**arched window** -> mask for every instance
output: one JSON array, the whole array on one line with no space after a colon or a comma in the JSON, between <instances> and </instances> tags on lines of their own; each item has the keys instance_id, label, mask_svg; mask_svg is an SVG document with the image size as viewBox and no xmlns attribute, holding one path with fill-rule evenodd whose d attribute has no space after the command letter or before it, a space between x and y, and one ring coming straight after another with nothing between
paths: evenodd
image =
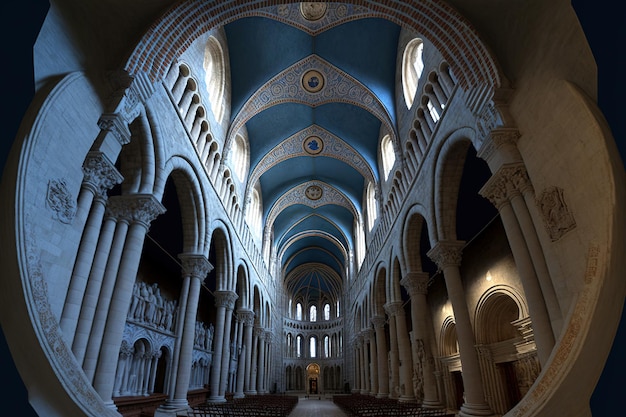
<instances>
[{"instance_id":1,"label":"arched window","mask_svg":"<svg viewBox=\"0 0 626 417\"><path fill-rule=\"evenodd\" d=\"M233 158L233 168L240 182L245 182L248 166L249 156L247 142L240 134L237 134L234 140L232 152Z\"/></svg>"},{"instance_id":2,"label":"arched window","mask_svg":"<svg viewBox=\"0 0 626 417\"><path fill-rule=\"evenodd\" d=\"M370 182L367 187L366 192L367 213L368 225L368 230L371 231L376 220L378 215L377 210L377 206L376 201L374 183Z\"/></svg>"},{"instance_id":3,"label":"arched window","mask_svg":"<svg viewBox=\"0 0 626 417\"><path fill-rule=\"evenodd\" d=\"M339 310L340 304L338 300L337 299L336 306L336 317L338 318L340 315L340 308Z\"/></svg>"},{"instance_id":4,"label":"arched window","mask_svg":"<svg viewBox=\"0 0 626 417\"><path fill-rule=\"evenodd\" d=\"M296 308L296 320L302 320L302 313L303 313L302 309L302 305L301 303L297 303Z\"/></svg>"},{"instance_id":5,"label":"arched window","mask_svg":"<svg viewBox=\"0 0 626 417\"><path fill-rule=\"evenodd\" d=\"M402 70L402 83L405 102L407 108L411 108L417 91L418 83L424 67L422 55L423 55L423 43L421 39L415 38L408 43L403 53Z\"/></svg>"},{"instance_id":6,"label":"arched window","mask_svg":"<svg viewBox=\"0 0 626 417\"><path fill-rule=\"evenodd\" d=\"M316 306L313 305L310 307L310 311L309 318L311 322L315 322L317 319L317 311Z\"/></svg>"},{"instance_id":7,"label":"arched window","mask_svg":"<svg viewBox=\"0 0 626 417\"><path fill-rule=\"evenodd\" d=\"M330 342L329 337L327 334L324 338L324 357L329 358L331 355Z\"/></svg>"},{"instance_id":8,"label":"arched window","mask_svg":"<svg viewBox=\"0 0 626 417\"><path fill-rule=\"evenodd\" d=\"M290 298L288 302L288 314L289 318L293 318L292 303L293 300Z\"/></svg>"},{"instance_id":9,"label":"arched window","mask_svg":"<svg viewBox=\"0 0 626 417\"><path fill-rule=\"evenodd\" d=\"M292 347L293 349L292 342L292 337L291 333L288 333L287 336L287 349L286 349L288 358L289 357L291 357L292 353Z\"/></svg>"},{"instance_id":10,"label":"arched window","mask_svg":"<svg viewBox=\"0 0 626 417\"><path fill-rule=\"evenodd\" d=\"M330 320L330 304L326 303L324 306L324 313L323 311L324 316L324 320Z\"/></svg>"},{"instance_id":11,"label":"arched window","mask_svg":"<svg viewBox=\"0 0 626 417\"><path fill-rule=\"evenodd\" d=\"M310 356L311 358L315 358L317 356L316 349L317 345L317 341L315 336L312 336L310 339Z\"/></svg>"},{"instance_id":12,"label":"arched window","mask_svg":"<svg viewBox=\"0 0 626 417\"><path fill-rule=\"evenodd\" d=\"M302 336L300 335L299 334L296 338L296 357L302 357Z\"/></svg>"},{"instance_id":13,"label":"arched window","mask_svg":"<svg viewBox=\"0 0 626 417\"><path fill-rule=\"evenodd\" d=\"M427 105L427 107L432 118L435 123L437 123L440 117L440 115L438 109L433 104L431 100L428 100Z\"/></svg>"},{"instance_id":14,"label":"arched window","mask_svg":"<svg viewBox=\"0 0 626 417\"><path fill-rule=\"evenodd\" d=\"M387 134L382 138L381 143L381 153L383 169L384 177L386 181L395 163L395 154L392 141L390 135Z\"/></svg>"},{"instance_id":15,"label":"arched window","mask_svg":"<svg viewBox=\"0 0 626 417\"><path fill-rule=\"evenodd\" d=\"M246 219L251 232L257 237L260 237L262 234L262 205L260 195L258 190L255 187L251 192L250 198L246 212Z\"/></svg>"},{"instance_id":16,"label":"arched window","mask_svg":"<svg viewBox=\"0 0 626 417\"><path fill-rule=\"evenodd\" d=\"M224 110L224 102L225 69L224 54L222 48L219 42L215 37L211 36L208 40L205 47L204 58L205 79L212 111L218 124L222 122Z\"/></svg>"}]
</instances>

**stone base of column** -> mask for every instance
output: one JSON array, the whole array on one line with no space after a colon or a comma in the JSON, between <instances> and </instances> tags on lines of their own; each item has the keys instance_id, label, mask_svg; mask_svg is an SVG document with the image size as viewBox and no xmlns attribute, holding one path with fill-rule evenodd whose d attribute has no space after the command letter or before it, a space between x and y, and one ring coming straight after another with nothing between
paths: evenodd
<instances>
[{"instance_id":1,"label":"stone base of column","mask_svg":"<svg viewBox=\"0 0 626 417\"><path fill-rule=\"evenodd\" d=\"M494 416L494 413L487 404L475 404L465 403L460 407L459 417L487 416Z\"/></svg>"},{"instance_id":2,"label":"stone base of column","mask_svg":"<svg viewBox=\"0 0 626 417\"><path fill-rule=\"evenodd\" d=\"M210 396L207 400L207 402L218 403L226 402L226 400L224 396L221 396L217 395L215 396Z\"/></svg>"},{"instance_id":3,"label":"stone base of column","mask_svg":"<svg viewBox=\"0 0 626 417\"><path fill-rule=\"evenodd\" d=\"M423 408L436 409L442 408L442 404L440 402L431 400L425 400L422 402L422 406Z\"/></svg>"},{"instance_id":4,"label":"stone base of column","mask_svg":"<svg viewBox=\"0 0 626 417\"><path fill-rule=\"evenodd\" d=\"M382 399L390 397L388 393L378 393L376 396L376 398L382 398Z\"/></svg>"},{"instance_id":5,"label":"stone base of column","mask_svg":"<svg viewBox=\"0 0 626 417\"><path fill-rule=\"evenodd\" d=\"M358 392L362 395L369 395L369 391L365 390L365 389L361 390Z\"/></svg>"},{"instance_id":6,"label":"stone base of column","mask_svg":"<svg viewBox=\"0 0 626 417\"><path fill-rule=\"evenodd\" d=\"M249 390L244 392L245 395L256 395L257 393L257 391L255 390Z\"/></svg>"},{"instance_id":7,"label":"stone base of column","mask_svg":"<svg viewBox=\"0 0 626 417\"><path fill-rule=\"evenodd\" d=\"M352 389L351 392L353 394L360 394L360 390L358 389Z\"/></svg>"},{"instance_id":8,"label":"stone base of column","mask_svg":"<svg viewBox=\"0 0 626 417\"><path fill-rule=\"evenodd\" d=\"M184 413L184 415L189 408L189 405L186 399L180 399L176 400L166 400L165 404L158 407L155 411L154 417L176 417L180 414Z\"/></svg>"},{"instance_id":9,"label":"stone base of column","mask_svg":"<svg viewBox=\"0 0 626 417\"><path fill-rule=\"evenodd\" d=\"M401 395L398 399L399 402L406 403L413 403L417 402L416 398L411 396Z\"/></svg>"},{"instance_id":10,"label":"stone base of column","mask_svg":"<svg viewBox=\"0 0 626 417\"><path fill-rule=\"evenodd\" d=\"M104 401L104 403L105 407L113 410L117 411L117 407L112 399L108 401Z\"/></svg>"},{"instance_id":11,"label":"stone base of column","mask_svg":"<svg viewBox=\"0 0 626 417\"><path fill-rule=\"evenodd\" d=\"M236 392L233 396L233 398L238 399L244 398L245 396L243 392Z\"/></svg>"}]
</instances>

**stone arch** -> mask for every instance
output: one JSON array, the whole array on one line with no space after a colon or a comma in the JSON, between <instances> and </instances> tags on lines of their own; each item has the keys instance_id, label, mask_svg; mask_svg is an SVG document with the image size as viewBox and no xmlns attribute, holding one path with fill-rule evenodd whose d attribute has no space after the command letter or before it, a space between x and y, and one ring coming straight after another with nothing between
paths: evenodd
<instances>
[{"instance_id":1,"label":"stone arch","mask_svg":"<svg viewBox=\"0 0 626 417\"><path fill-rule=\"evenodd\" d=\"M444 321L440 329L439 344L440 356L446 357L458 354L459 352L458 342L456 330L456 324L454 318L449 315Z\"/></svg>"},{"instance_id":2,"label":"stone arch","mask_svg":"<svg viewBox=\"0 0 626 417\"><path fill-rule=\"evenodd\" d=\"M439 150L437 157L434 190L434 202L437 234L431 236L431 244L434 245L437 241L457 239L457 225L456 218L459 189L467 152L471 142L467 135L471 131L468 129L461 129L448 137Z\"/></svg>"},{"instance_id":3,"label":"stone arch","mask_svg":"<svg viewBox=\"0 0 626 417\"><path fill-rule=\"evenodd\" d=\"M249 272L246 263L242 261L237 268L236 285L236 291L238 296L237 303L237 308L245 309L249 307Z\"/></svg>"},{"instance_id":4,"label":"stone arch","mask_svg":"<svg viewBox=\"0 0 626 417\"><path fill-rule=\"evenodd\" d=\"M235 275L233 269L231 260L232 254L232 249L227 228L219 221L215 222L210 241L209 257L209 261L214 268L211 274L215 277L217 290L235 290L233 280Z\"/></svg>"},{"instance_id":5,"label":"stone arch","mask_svg":"<svg viewBox=\"0 0 626 417\"><path fill-rule=\"evenodd\" d=\"M402 253L407 272L420 272L423 270L422 265L422 260L419 255L423 249L419 246L424 227L428 228L426 231L430 237L433 231L429 229L431 225L426 220L426 209L421 205L417 204L410 208L406 215L402 230Z\"/></svg>"},{"instance_id":6,"label":"stone arch","mask_svg":"<svg viewBox=\"0 0 626 417\"><path fill-rule=\"evenodd\" d=\"M429 40L442 54L445 60L449 62L460 85L467 90L474 88L478 89L476 99L489 98L493 94L493 90L506 82L501 73L497 62L472 25L456 10L438 1L426 2L415 0L409 0L404 3L404 7L398 8L396 2L392 0L372 1L358 0L347 2L370 7L372 16L386 19L403 26L409 26ZM154 81L161 79L176 57L181 56L194 40L213 29L240 18L243 14L248 15L254 14L261 5L252 1L244 2L232 0L218 3L183 1L170 8L145 34L131 53L124 67L131 76L144 71ZM430 23L435 18L440 24L434 25ZM455 36L461 32L465 36ZM469 49L474 54L466 54ZM485 89L491 94L484 94ZM289 3L285 0L278 3Z\"/></svg>"},{"instance_id":7,"label":"stone arch","mask_svg":"<svg viewBox=\"0 0 626 417\"><path fill-rule=\"evenodd\" d=\"M373 301L373 312L374 316L385 316L384 305L387 301L385 288L386 280L386 272L385 268L381 266L377 271L375 275L374 282L372 287L373 295L372 297Z\"/></svg>"},{"instance_id":8,"label":"stone arch","mask_svg":"<svg viewBox=\"0 0 626 417\"><path fill-rule=\"evenodd\" d=\"M514 338L520 336L512 322L529 317L528 306L522 294L514 288L506 285L499 285L491 288L484 293L480 298L476 307L474 323L476 342L479 344L489 344Z\"/></svg>"},{"instance_id":9,"label":"stone arch","mask_svg":"<svg viewBox=\"0 0 626 417\"><path fill-rule=\"evenodd\" d=\"M205 195L197 172L193 169L193 165L187 160L180 157L172 157L167 163L162 176L172 180L175 186L178 201L180 206L183 231L183 252L188 253L200 253L204 252L206 231L207 227L206 221L207 217L205 202L203 196ZM165 190L165 180L163 186L159 185L159 189L155 190L162 196Z\"/></svg>"}]
</instances>

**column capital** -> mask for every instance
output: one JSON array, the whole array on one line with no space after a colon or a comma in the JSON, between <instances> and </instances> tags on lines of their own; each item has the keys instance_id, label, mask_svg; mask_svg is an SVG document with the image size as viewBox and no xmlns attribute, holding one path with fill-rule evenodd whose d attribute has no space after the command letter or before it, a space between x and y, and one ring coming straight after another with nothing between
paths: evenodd
<instances>
[{"instance_id":1,"label":"column capital","mask_svg":"<svg viewBox=\"0 0 626 417\"><path fill-rule=\"evenodd\" d=\"M439 241L427 252L427 256L437 264L439 268L443 268L447 266L460 266L462 257L462 250L466 243L462 241Z\"/></svg>"},{"instance_id":2,"label":"column capital","mask_svg":"<svg viewBox=\"0 0 626 417\"><path fill-rule=\"evenodd\" d=\"M253 335L259 338L264 338L265 329L259 326L255 326L254 328L253 326Z\"/></svg>"},{"instance_id":3,"label":"column capital","mask_svg":"<svg viewBox=\"0 0 626 417\"><path fill-rule=\"evenodd\" d=\"M112 216L120 220L124 220L130 223L139 223L149 228L150 224L158 215L163 214L166 210L162 204L151 194L130 194L111 197L108 201L107 208Z\"/></svg>"},{"instance_id":4,"label":"column capital","mask_svg":"<svg viewBox=\"0 0 626 417\"><path fill-rule=\"evenodd\" d=\"M426 295L429 277L428 273L424 272L409 272L400 280L400 284L407 289L407 291L412 298L415 295Z\"/></svg>"},{"instance_id":5,"label":"column capital","mask_svg":"<svg viewBox=\"0 0 626 417\"><path fill-rule=\"evenodd\" d=\"M235 292L231 291L222 290L214 291L215 303L215 307L224 307L228 310L233 310L235 303L238 298L238 296Z\"/></svg>"},{"instance_id":6,"label":"column capital","mask_svg":"<svg viewBox=\"0 0 626 417\"><path fill-rule=\"evenodd\" d=\"M361 332L365 340L369 341L370 340L374 337L375 337L375 333L374 329L370 327L370 328L363 329Z\"/></svg>"},{"instance_id":7,"label":"column capital","mask_svg":"<svg viewBox=\"0 0 626 417\"><path fill-rule=\"evenodd\" d=\"M403 304L401 301L395 301L384 304L384 309L389 316L402 316L404 315L404 311Z\"/></svg>"},{"instance_id":8,"label":"column capital","mask_svg":"<svg viewBox=\"0 0 626 417\"><path fill-rule=\"evenodd\" d=\"M83 185L91 190L96 196L106 197L107 190L123 181L123 177L117 170L114 165L104 153L99 151L90 151L84 161L82 168L84 177L83 180Z\"/></svg>"},{"instance_id":9,"label":"column capital","mask_svg":"<svg viewBox=\"0 0 626 417\"><path fill-rule=\"evenodd\" d=\"M528 176L526 168L523 162L505 164L500 167L485 184L478 193L488 199L496 208L501 209L502 206L508 203L511 198L522 193L533 190L532 184Z\"/></svg>"},{"instance_id":10,"label":"column capital","mask_svg":"<svg viewBox=\"0 0 626 417\"><path fill-rule=\"evenodd\" d=\"M383 316L373 316L371 319L371 321L375 329L383 328L386 322L386 318Z\"/></svg>"},{"instance_id":11,"label":"column capital","mask_svg":"<svg viewBox=\"0 0 626 417\"><path fill-rule=\"evenodd\" d=\"M178 255L178 257L182 263L182 270L184 275L203 280L206 276L209 273L213 270L213 266L204 255L196 254L183 253Z\"/></svg>"},{"instance_id":12,"label":"column capital","mask_svg":"<svg viewBox=\"0 0 626 417\"><path fill-rule=\"evenodd\" d=\"M244 326L246 326L250 327L254 325L254 321L255 313L251 310L241 308L237 310L237 314L240 320L243 322Z\"/></svg>"}]
</instances>

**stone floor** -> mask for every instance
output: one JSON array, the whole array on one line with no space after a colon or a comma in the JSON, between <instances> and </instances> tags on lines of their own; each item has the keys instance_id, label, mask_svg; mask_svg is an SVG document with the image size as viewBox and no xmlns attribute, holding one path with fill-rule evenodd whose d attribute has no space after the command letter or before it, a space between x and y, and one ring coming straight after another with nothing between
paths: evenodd
<instances>
[{"instance_id":1,"label":"stone floor","mask_svg":"<svg viewBox=\"0 0 626 417\"><path fill-rule=\"evenodd\" d=\"M300 397L299 402L289 415L289 417L346 417L347 415L330 399L315 397L308 398Z\"/></svg>"}]
</instances>

